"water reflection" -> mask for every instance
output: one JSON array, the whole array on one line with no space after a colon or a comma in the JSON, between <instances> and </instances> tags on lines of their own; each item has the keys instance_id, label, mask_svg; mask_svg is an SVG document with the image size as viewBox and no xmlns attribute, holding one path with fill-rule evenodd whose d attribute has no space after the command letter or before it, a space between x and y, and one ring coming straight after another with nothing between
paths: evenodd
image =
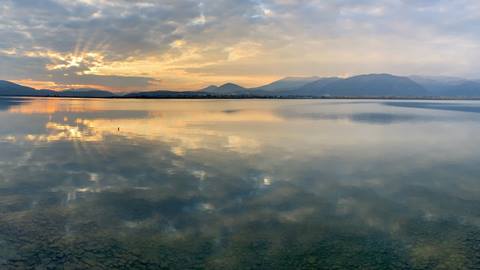
<instances>
[{"instance_id":1,"label":"water reflection","mask_svg":"<svg viewBox=\"0 0 480 270\"><path fill-rule=\"evenodd\" d=\"M7 110L14 106L19 105L20 105L23 103L28 102L28 99L12 98L0 98L0 111Z\"/></svg>"},{"instance_id":2,"label":"water reflection","mask_svg":"<svg viewBox=\"0 0 480 270\"><path fill-rule=\"evenodd\" d=\"M475 113L480 113L480 107L478 106L478 102L471 102L461 101L453 102L445 101L443 102L385 102L385 105L392 106L411 108L415 108L433 110L440 110L455 111Z\"/></svg>"},{"instance_id":3,"label":"water reflection","mask_svg":"<svg viewBox=\"0 0 480 270\"><path fill-rule=\"evenodd\" d=\"M480 126L475 114L463 111L415 109L396 104L377 102L305 101L179 101L33 99L11 105L0 114L0 169L0 265L6 269L40 267L80 269L84 268L179 269L197 268L220 269L323 269L347 268L386 269L473 268L479 266L478 247L480 241L479 154L476 148ZM480 102L468 105L480 107Z\"/></svg>"}]
</instances>

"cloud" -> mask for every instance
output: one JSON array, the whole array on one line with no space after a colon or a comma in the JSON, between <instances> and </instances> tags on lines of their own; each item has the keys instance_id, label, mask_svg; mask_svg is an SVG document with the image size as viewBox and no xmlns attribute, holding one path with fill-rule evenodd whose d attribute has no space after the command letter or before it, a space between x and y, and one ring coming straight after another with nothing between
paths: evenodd
<instances>
[{"instance_id":1,"label":"cloud","mask_svg":"<svg viewBox=\"0 0 480 270\"><path fill-rule=\"evenodd\" d=\"M55 84L58 88L84 84L113 89L195 88L212 83L222 83L232 80L249 85L259 84L275 78L290 75L337 75L374 72L441 74L476 77L478 68L480 32L476 26L480 23L480 4L472 0L447 1L443 0L380 0L202 0L163 0L114 1L96 0L4 0L0 5L0 75L2 79L46 81Z\"/></svg>"}]
</instances>

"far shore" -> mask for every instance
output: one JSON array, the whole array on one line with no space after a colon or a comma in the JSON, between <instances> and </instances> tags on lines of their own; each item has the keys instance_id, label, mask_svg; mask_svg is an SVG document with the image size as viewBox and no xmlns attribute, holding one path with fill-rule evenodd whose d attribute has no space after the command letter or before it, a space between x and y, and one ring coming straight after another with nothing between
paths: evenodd
<instances>
[{"instance_id":1,"label":"far shore","mask_svg":"<svg viewBox=\"0 0 480 270\"><path fill-rule=\"evenodd\" d=\"M66 96L45 96L23 95L2 95L0 98L47 98L70 99L143 99L170 99L168 100L177 99L183 99L187 100L196 99L214 100L218 99L231 100L263 100L267 99L272 100L436 100L434 101L442 100L449 101L447 100L456 101L454 100L463 101L476 101L480 100L480 97L473 98L467 97L374 97L342 96L326 96L320 97L298 96L244 96L224 95L194 96L196 95L164 96L153 97L147 96L140 96L134 97L120 96L102 97L86 96L82 97Z\"/></svg>"}]
</instances>

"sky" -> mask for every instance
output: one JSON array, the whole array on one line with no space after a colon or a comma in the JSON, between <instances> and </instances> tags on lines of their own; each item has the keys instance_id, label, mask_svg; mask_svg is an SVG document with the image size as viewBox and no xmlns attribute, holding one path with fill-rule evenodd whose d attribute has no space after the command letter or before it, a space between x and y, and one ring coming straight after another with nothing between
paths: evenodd
<instances>
[{"instance_id":1,"label":"sky","mask_svg":"<svg viewBox=\"0 0 480 270\"><path fill-rule=\"evenodd\" d=\"M474 0L200 0L0 0L0 79L8 80L38 88L58 89L91 87L115 91L174 90L194 90L213 84L232 82L248 87L258 86L286 76L350 76L367 73L391 73L399 75L443 75L480 78L480 1Z\"/></svg>"}]
</instances>

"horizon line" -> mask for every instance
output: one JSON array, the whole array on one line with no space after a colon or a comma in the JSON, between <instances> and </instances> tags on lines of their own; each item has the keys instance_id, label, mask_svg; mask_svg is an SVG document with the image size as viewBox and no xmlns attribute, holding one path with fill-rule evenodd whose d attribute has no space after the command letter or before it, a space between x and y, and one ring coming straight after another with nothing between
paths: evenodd
<instances>
[{"instance_id":1,"label":"horizon line","mask_svg":"<svg viewBox=\"0 0 480 270\"><path fill-rule=\"evenodd\" d=\"M38 91L46 90L60 92L66 91L87 90L105 91L115 93L127 93L150 92L164 91L177 92L195 92L203 90L210 87L222 87L226 85L231 84L241 87L247 90L254 90L283 80L292 79L303 79L316 78L319 80L329 78L349 79L360 76L377 75L387 75L412 79L412 77L422 77L428 79L441 78L455 80L480 81L480 79L448 75L419 75L415 74L405 75L401 75L393 73L383 72L375 72L371 73L360 73L352 75L323 76L317 75L291 75L280 77L276 80L252 87L245 87L240 83L233 81L223 83L211 84L207 84L199 88L185 89L171 89L165 88L149 89L121 90L115 87L107 88L109 87L102 87L99 85L77 85L80 87L68 87L55 89L55 87L49 88L38 88L31 86L24 80L12 80L4 79L3 81L11 82L21 86L28 87Z\"/></svg>"}]
</instances>

